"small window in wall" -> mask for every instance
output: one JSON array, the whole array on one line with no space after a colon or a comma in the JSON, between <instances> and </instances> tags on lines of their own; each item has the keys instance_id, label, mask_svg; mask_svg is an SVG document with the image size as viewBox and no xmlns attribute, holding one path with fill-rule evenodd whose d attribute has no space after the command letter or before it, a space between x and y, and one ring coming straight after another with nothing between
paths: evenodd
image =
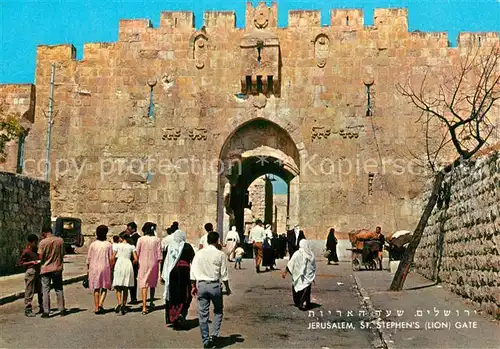
<instances>
[{"instance_id":1,"label":"small window in wall","mask_svg":"<svg viewBox=\"0 0 500 349\"><path fill-rule=\"evenodd\" d=\"M250 76L246 76L246 89L245 93L248 94L250 94L252 90L252 77Z\"/></svg>"},{"instance_id":2,"label":"small window in wall","mask_svg":"<svg viewBox=\"0 0 500 349\"><path fill-rule=\"evenodd\" d=\"M257 92L259 93L263 93L263 87L262 76L257 76Z\"/></svg>"},{"instance_id":3,"label":"small window in wall","mask_svg":"<svg viewBox=\"0 0 500 349\"><path fill-rule=\"evenodd\" d=\"M349 26L349 16L346 16L346 24L344 25Z\"/></svg>"},{"instance_id":4,"label":"small window in wall","mask_svg":"<svg viewBox=\"0 0 500 349\"><path fill-rule=\"evenodd\" d=\"M365 84L366 90L367 101L366 112L366 116L371 116L373 115L372 100L372 91L371 89L372 85Z\"/></svg>"},{"instance_id":5,"label":"small window in wall","mask_svg":"<svg viewBox=\"0 0 500 349\"><path fill-rule=\"evenodd\" d=\"M17 165L16 172L19 174L23 174L24 157L25 139L26 135L23 131L19 137L18 148Z\"/></svg>"},{"instance_id":6,"label":"small window in wall","mask_svg":"<svg viewBox=\"0 0 500 349\"><path fill-rule=\"evenodd\" d=\"M148 109L148 116L150 119L154 119L154 111L153 94L153 87L151 87L150 92L150 101Z\"/></svg>"},{"instance_id":7,"label":"small window in wall","mask_svg":"<svg viewBox=\"0 0 500 349\"><path fill-rule=\"evenodd\" d=\"M368 195L373 195L373 182L375 174L371 172L368 175Z\"/></svg>"},{"instance_id":8,"label":"small window in wall","mask_svg":"<svg viewBox=\"0 0 500 349\"><path fill-rule=\"evenodd\" d=\"M272 94L273 92L273 76L268 76L267 79L267 89L268 93Z\"/></svg>"}]
</instances>

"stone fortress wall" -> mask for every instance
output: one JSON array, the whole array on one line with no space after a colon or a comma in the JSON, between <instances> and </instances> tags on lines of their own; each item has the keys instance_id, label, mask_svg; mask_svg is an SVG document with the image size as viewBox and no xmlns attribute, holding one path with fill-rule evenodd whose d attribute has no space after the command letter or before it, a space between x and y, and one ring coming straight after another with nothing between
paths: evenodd
<instances>
[{"instance_id":1,"label":"stone fortress wall","mask_svg":"<svg viewBox=\"0 0 500 349\"><path fill-rule=\"evenodd\" d=\"M373 26L364 26L362 9L332 9L330 25L321 26L320 11L290 11L286 28L277 28L277 4L267 5L261 3L257 7L247 4L245 29L235 27L235 12L206 12L202 29L195 29L193 12L161 12L160 27L154 29L148 19L120 20L118 42L84 44L83 60L77 60L73 45L39 46L37 52L36 79L36 104L32 127L26 139L25 155L26 161L25 174L43 178L43 167L35 165L45 157L47 122L45 116L52 62L56 64L55 108L58 112L53 122L51 160L51 198L53 215L82 217L84 231L91 235L98 224L106 224L118 232L127 221L155 221L162 227L179 220L191 239L201 236L204 222L215 222L221 209L221 179L216 171L205 171L202 166L218 161L223 153L236 156L263 145L275 149L292 159L298 169L291 183L291 223L299 222L309 239L323 239L330 226L344 232L359 228L371 228L381 224L384 231L412 228L420 214L420 205L416 199L422 189L423 182L408 170L395 169L390 162L405 157L404 149L422 150L416 120L419 115L396 91L395 85L410 76L421 77L428 71L431 84L437 75L446 72L471 45L487 48L498 43L498 33L460 33L457 47L448 47L447 33L409 32L406 9L375 9ZM249 136L237 139L233 137L241 127L250 128Z\"/></svg>"},{"instance_id":2,"label":"stone fortress wall","mask_svg":"<svg viewBox=\"0 0 500 349\"><path fill-rule=\"evenodd\" d=\"M26 238L31 233L40 236L43 224L50 224L51 213L50 208L50 185L46 182L29 178L11 173L5 172L0 172L0 275L4 275L9 274L17 270L16 265L20 257L20 253L27 242Z\"/></svg>"},{"instance_id":3,"label":"stone fortress wall","mask_svg":"<svg viewBox=\"0 0 500 349\"><path fill-rule=\"evenodd\" d=\"M500 282L498 277L500 269L500 154L496 152L458 168L446 177L444 187L449 189L443 200L433 211L415 256L414 263L416 270L428 278L439 281L452 291L471 300L485 311L496 316L500 316Z\"/></svg>"}]
</instances>

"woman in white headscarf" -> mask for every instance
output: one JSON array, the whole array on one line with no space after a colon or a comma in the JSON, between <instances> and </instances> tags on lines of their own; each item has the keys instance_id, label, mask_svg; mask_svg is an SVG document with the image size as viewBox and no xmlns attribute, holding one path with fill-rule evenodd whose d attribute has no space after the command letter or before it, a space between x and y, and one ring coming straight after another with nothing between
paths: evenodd
<instances>
[{"instance_id":1,"label":"woman in white headscarf","mask_svg":"<svg viewBox=\"0 0 500 349\"><path fill-rule=\"evenodd\" d=\"M186 233L180 230L176 230L173 234L168 246L168 250L162 273L162 278L165 284L164 297L166 305L165 310L165 318L167 324L174 324L174 326L181 326L184 322L192 299L191 294L190 266L195 254L191 245L186 242Z\"/></svg>"},{"instance_id":2,"label":"woman in white headscarf","mask_svg":"<svg viewBox=\"0 0 500 349\"><path fill-rule=\"evenodd\" d=\"M232 226L231 230L228 232L226 236L224 241L224 245L226 249L226 253L230 262L232 262L234 258L234 252L238 243L240 242L240 238L235 226Z\"/></svg>"},{"instance_id":3,"label":"woman in white headscarf","mask_svg":"<svg viewBox=\"0 0 500 349\"><path fill-rule=\"evenodd\" d=\"M316 267L315 256L310 248L306 239L302 239L299 243L299 248L293 255L289 261L285 270L282 274L282 278L286 278L287 272L291 274L293 285L292 290L294 303L300 310L306 310L310 307L311 299L311 286L314 281L316 273Z\"/></svg>"}]
</instances>

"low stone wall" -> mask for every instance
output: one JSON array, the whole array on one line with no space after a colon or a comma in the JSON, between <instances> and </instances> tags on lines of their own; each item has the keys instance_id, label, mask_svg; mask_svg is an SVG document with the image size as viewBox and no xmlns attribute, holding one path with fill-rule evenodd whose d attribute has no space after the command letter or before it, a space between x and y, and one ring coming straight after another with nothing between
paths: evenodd
<instances>
[{"instance_id":1,"label":"low stone wall","mask_svg":"<svg viewBox=\"0 0 500 349\"><path fill-rule=\"evenodd\" d=\"M500 157L498 152L469 163L456 169L445 178L445 183L449 188L449 193L442 204L436 206L426 228L416 255L414 264L417 271L430 279L438 280L452 291L469 299L488 313L500 317L500 188Z\"/></svg>"},{"instance_id":2,"label":"low stone wall","mask_svg":"<svg viewBox=\"0 0 500 349\"><path fill-rule=\"evenodd\" d=\"M16 265L21 250L26 244L26 238L28 234L33 233L39 235L44 222L50 223L50 187L48 183L43 181L33 179L5 172L0 172L0 275L5 275L14 273L20 270Z\"/></svg>"}]
</instances>

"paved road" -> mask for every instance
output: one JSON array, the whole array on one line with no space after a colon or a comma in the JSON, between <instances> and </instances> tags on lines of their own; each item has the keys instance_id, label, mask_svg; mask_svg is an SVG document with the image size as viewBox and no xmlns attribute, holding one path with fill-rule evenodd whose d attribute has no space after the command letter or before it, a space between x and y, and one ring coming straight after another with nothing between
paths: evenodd
<instances>
[{"instance_id":1,"label":"paved road","mask_svg":"<svg viewBox=\"0 0 500 349\"><path fill-rule=\"evenodd\" d=\"M371 332L360 328L360 304L351 274L350 265L346 263L339 266L326 266L323 261L319 261L316 283L313 287L313 301L318 304L314 317L293 307L291 297L291 279L282 280L280 272L276 271L257 275L254 271L251 259L243 261L244 270L230 271L233 294L224 298L225 313L222 330L225 346L237 348L291 348L371 348L374 338ZM147 315L141 315L139 306L134 306L126 316L118 316L112 312L99 316L93 315L92 295L78 283L66 286L65 291L67 307L72 313L66 317L54 316L48 319L23 317L23 300L7 304L0 308L0 347L7 348L158 348L201 348L200 332L196 322L196 301L192 304L188 318L192 320L193 328L187 331L178 332L165 326L163 309L155 311ZM355 329L309 329L311 323L326 323L327 321L352 323ZM104 308L112 308L115 304L114 292L110 294ZM279 261L279 267L283 267L286 261ZM347 317L347 311L352 311L351 316ZM155 304L160 305L159 299ZM337 310L342 312L340 317Z\"/></svg>"}]
</instances>

